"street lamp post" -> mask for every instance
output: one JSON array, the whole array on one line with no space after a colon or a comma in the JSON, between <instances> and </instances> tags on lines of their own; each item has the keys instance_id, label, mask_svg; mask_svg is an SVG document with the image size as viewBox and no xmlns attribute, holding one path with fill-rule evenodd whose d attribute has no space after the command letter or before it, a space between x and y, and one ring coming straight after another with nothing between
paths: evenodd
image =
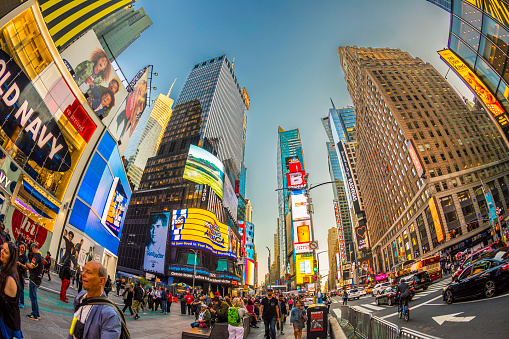
<instances>
[{"instance_id":1,"label":"street lamp post","mask_svg":"<svg viewBox=\"0 0 509 339\"><path fill-rule=\"evenodd\" d=\"M316 253L317 265L317 278L315 281L315 303L317 302L318 292L318 288L319 282L321 278L320 276L319 261L319 254L325 253L329 251L322 251ZM330 272L329 273L330 275Z\"/></svg>"},{"instance_id":2,"label":"street lamp post","mask_svg":"<svg viewBox=\"0 0 509 339\"><path fill-rule=\"evenodd\" d=\"M194 252L194 258L193 275L192 292L194 294L195 283L196 267L196 260L198 251L193 249L191 249L189 250Z\"/></svg>"},{"instance_id":3,"label":"street lamp post","mask_svg":"<svg viewBox=\"0 0 509 339\"><path fill-rule=\"evenodd\" d=\"M271 285L271 266L270 262L271 252L269 247L267 245L266 247L269 253L268 260L269 277L269 284L267 289L269 289Z\"/></svg>"}]
</instances>

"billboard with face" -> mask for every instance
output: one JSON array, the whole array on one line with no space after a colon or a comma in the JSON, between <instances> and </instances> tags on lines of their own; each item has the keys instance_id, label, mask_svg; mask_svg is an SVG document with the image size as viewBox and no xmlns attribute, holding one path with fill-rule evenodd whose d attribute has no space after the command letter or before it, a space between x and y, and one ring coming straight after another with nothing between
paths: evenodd
<instances>
[{"instance_id":1,"label":"billboard with face","mask_svg":"<svg viewBox=\"0 0 509 339\"><path fill-rule=\"evenodd\" d=\"M20 43L5 43L0 46L0 84L3 95L0 101L0 146L6 156L10 157L27 174L20 191L18 208L24 205L36 213L30 214L31 218L51 232L63 197L78 161L92 135L96 130L96 125L71 91L54 62L34 17L32 9L28 9L0 28L0 36L6 41Z\"/></svg>"},{"instance_id":2,"label":"billboard with face","mask_svg":"<svg viewBox=\"0 0 509 339\"><path fill-rule=\"evenodd\" d=\"M173 212L172 219L171 244L173 246L195 247L205 249L219 256L226 256L236 258L239 256L239 241L234 232L230 230L229 226L219 222L213 212L201 209L191 208L190 209L176 210Z\"/></svg>"},{"instance_id":3,"label":"billboard with face","mask_svg":"<svg viewBox=\"0 0 509 339\"><path fill-rule=\"evenodd\" d=\"M171 212L157 212L150 215L150 225L148 229L147 241L146 243L144 261L144 270L164 274L164 264L167 241L168 229L170 220Z\"/></svg>"},{"instance_id":4,"label":"billboard with face","mask_svg":"<svg viewBox=\"0 0 509 339\"><path fill-rule=\"evenodd\" d=\"M191 144L185 167L183 178L192 181L196 183L209 185L220 198L223 199L224 167L223 163L217 158L210 153L199 147Z\"/></svg>"},{"instance_id":5,"label":"billboard with face","mask_svg":"<svg viewBox=\"0 0 509 339\"><path fill-rule=\"evenodd\" d=\"M102 119L104 124L108 126L121 107L127 96L127 91L116 73L93 30L91 30L65 49L61 55L71 75L97 116Z\"/></svg>"},{"instance_id":6,"label":"billboard with face","mask_svg":"<svg viewBox=\"0 0 509 339\"><path fill-rule=\"evenodd\" d=\"M148 84L150 68L148 66L145 71L134 86L134 88L132 92L128 94L127 99L121 103L119 103L120 107L109 126L111 132L115 139L121 141L119 148L120 154L123 155L129 141L140 119L144 112L147 105L147 98L149 89Z\"/></svg>"}]
</instances>

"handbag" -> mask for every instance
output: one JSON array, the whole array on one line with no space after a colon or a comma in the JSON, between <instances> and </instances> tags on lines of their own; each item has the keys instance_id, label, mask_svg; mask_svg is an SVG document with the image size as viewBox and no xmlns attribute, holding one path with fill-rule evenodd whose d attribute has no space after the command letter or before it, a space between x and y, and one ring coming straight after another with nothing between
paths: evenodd
<instances>
[{"instance_id":1,"label":"handbag","mask_svg":"<svg viewBox=\"0 0 509 339\"><path fill-rule=\"evenodd\" d=\"M202 328L207 328L207 325L204 323L199 323L199 326L197 327Z\"/></svg>"},{"instance_id":2,"label":"handbag","mask_svg":"<svg viewBox=\"0 0 509 339\"><path fill-rule=\"evenodd\" d=\"M307 323L308 319L307 314L304 312L302 315L302 320L305 322L303 323Z\"/></svg>"}]
</instances>

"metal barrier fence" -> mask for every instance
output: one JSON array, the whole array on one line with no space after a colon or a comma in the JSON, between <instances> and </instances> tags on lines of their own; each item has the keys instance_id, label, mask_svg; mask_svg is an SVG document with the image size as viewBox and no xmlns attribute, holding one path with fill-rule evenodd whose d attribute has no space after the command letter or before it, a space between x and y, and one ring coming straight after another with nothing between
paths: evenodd
<instances>
[{"instance_id":1,"label":"metal barrier fence","mask_svg":"<svg viewBox=\"0 0 509 339\"><path fill-rule=\"evenodd\" d=\"M440 338L426 334L407 328L400 328L394 324L372 315L358 310L349 306L344 305L340 306L341 313L341 317L338 317L339 323L348 338L377 339L440 339Z\"/></svg>"}]
</instances>

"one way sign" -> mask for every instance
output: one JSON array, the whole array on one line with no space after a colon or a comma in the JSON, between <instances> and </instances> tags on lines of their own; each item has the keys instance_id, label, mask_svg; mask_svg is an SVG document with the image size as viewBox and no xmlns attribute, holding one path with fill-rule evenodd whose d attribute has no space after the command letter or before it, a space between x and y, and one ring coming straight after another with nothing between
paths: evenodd
<instances>
[{"instance_id":1,"label":"one way sign","mask_svg":"<svg viewBox=\"0 0 509 339\"><path fill-rule=\"evenodd\" d=\"M460 312L458 313L451 314L434 317L431 317L440 325L447 321L452 322L468 322L474 319L475 317L476 316L460 317L457 316L465 312Z\"/></svg>"}]
</instances>

